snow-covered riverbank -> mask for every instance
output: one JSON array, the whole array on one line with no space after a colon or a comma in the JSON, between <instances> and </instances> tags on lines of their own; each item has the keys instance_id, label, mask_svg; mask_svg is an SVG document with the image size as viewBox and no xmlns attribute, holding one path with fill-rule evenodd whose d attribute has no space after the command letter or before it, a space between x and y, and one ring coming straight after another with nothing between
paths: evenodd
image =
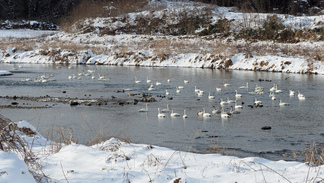
<instances>
[{"instance_id":1,"label":"snow-covered riverbank","mask_svg":"<svg viewBox=\"0 0 324 183\"><path fill-rule=\"evenodd\" d=\"M225 156L217 154L197 154L172 150L147 144L136 144L123 142L115 138L100 143L92 146L86 146L73 143L69 145L63 144L57 144L47 140L39 134L33 126L26 121L16 122L17 126L15 133L19 135L22 139L26 143L35 161L31 161L29 167L31 171L29 173L26 165L21 159L26 157L24 153L17 154L21 157L19 159L16 154L0 151L0 182L40 182L153 182L245 182L319 182L323 181L324 175L323 166L309 166L305 163L299 162L275 161L255 157L239 158L232 156ZM35 180L30 173L34 174L39 179Z\"/></svg>"},{"instance_id":2,"label":"snow-covered riverbank","mask_svg":"<svg viewBox=\"0 0 324 183\"><path fill-rule=\"evenodd\" d=\"M44 50L22 51L14 52L13 49L8 49L7 51L1 59L1 62L5 63L20 64L66 64L64 63L72 64L105 65L132 66L159 67L185 67L200 68L223 69L239 70L262 71L276 72L297 73L324 74L324 62L318 61L309 61L305 58L301 57L273 56L269 55L265 56L259 56L247 55L243 53L239 53L227 58L223 55L217 54L201 54L197 53L173 54L162 56L157 56L154 52L142 51L123 53L117 51L107 55L102 54L96 55L92 51L88 50L74 52L67 50Z\"/></svg>"}]
</instances>

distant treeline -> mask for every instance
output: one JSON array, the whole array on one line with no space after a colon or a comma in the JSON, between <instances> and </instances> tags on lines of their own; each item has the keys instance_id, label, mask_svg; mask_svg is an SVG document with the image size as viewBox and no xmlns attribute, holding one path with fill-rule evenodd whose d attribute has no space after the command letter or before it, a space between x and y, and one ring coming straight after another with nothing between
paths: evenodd
<instances>
[{"instance_id":1,"label":"distant treeline","mask_svg":"<svg viewBox=\"0 0 324 183\"><path fill-rule=\"evenodd\" d=\"M0 20L38 20L54 22L58 22L62 16L66 16L71 9L78 4L79 0L0 0Z\"/></svg>"},{"instance_id":2,"label":"distant treeline","mask_svg":"<svg viewBox=\"0 0 324 183\"><path fill-rule=\"evenodd\" d=\"M97 2L104 2L102 1L118 3L126 0L0 0L0 20L30 20L32 19L45 21L58 22L60 18L68 16L70 11L75 7L82 1ZM215 4L221 6L237 6L240 10L248 12L258 12L262 13L267 12L281 13L298 15L299 14L315 14L324 8L324 0L256 0L191 0L194 1ZM125 2L133 3L133 0ZM149 1L147 0L141 0L144 1ZM180 0L173 0L178 1Z\"/></svg>"},{"instance_id":3,"label":"distant treeline","mask_svg":"<svg viewBox=\"0 0 324 183\"><path fill-rule=\"evenodd\" d=\"M239 8L241 10L250 12L269 13L294 14L292 15L308 14L312 15L317 13L324 8L324 0L192 0L199 2L215 4L221 6L235 6Z\"/></svg>"}]
</instances>

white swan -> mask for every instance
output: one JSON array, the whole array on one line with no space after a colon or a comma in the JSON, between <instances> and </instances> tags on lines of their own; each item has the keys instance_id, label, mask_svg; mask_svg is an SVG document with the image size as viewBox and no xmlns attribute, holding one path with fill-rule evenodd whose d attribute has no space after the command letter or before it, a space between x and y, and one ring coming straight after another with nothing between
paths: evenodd
<instances>
[{"instance_id":1,"label":"white swan","mask_svg":"<svg viewBox=\"0 0 324 183\"><path fill-rule=\"evenodd\" d=\"M167 116L165 114L161 113L160 112L160 108L158 108L158 118L165 118Z\"/></svg>"},{"instance_id":2,"label":"white swan","mask_svg":"<svg viewBox=\"0 0 324 183\"><path fill-rule=\"evenodd\" d=\"M158 86L162 84L161 82L157 81L156 82L156 86Z\"/></svg>"},{"instance_id":3,"label":"white swan","mask_svg":"<svg viewBox=\"0 0 324 183\"><path fill-rule=\"evenodd\" d=\"M150 91L156 90L155 89L153 85L152 83L148 89Z\"/></svg>"},{"instance_id":4,"label":"white swan","mask_svg":"<svg viewBox=\"0 0 324 183\"><path fill-rule=\"evenodd\" d=\"M23 82L27 82L31 80L30 78L26 77L27 78L20 80Z\"/></svg>"},{"instance_id":5,"label":"white swan","mask_svg":"<svg viewBox=\"0 0 324 183\"><path fill-rule=\"evenodd\" d=\"M223 86L226 87L230 86L232 84L226 83L225 82Z\"/></svg>"},{"instance_id":6,"label":"white swan","mask_svg":"<svg viewBox=\"0 0 324 183\"><path fill-rule=\"evenodd\" d=\"M246 86L242 86L238 88L240 89L248 89L248 83L247 81Z\"/></svg>"},{"instance_id":7,"label":"white swan","mask_svg":"<svg viewBox=\"0 0 324 183\"><path fill-rule=\"evenodd\" d=\"M265 89L263 87L259 86L256 84L255 85L255 92L257 92L258 93L263 91Z\"/></svg>"},{"instance_id":8,"label":"white swan","mask_svg":"<svg viewBox=\"0 0 324 183\"><path fill-rule=\"evenodd\" d=\"M162 108L162 113L166 113L170 112L169 106L171 105L167 104L167 108L163 109Z\"/></svg>"},{"instance_id":9,"label":"white swan","mask_svg":"<svg viewBox=\"0 0 324 183\"><path fill-rule=\"evenodd\" d=\"M210 91L209 94L208 99L215 99L215 96L210 95Z\"/></svg>"},{"instance_id":10,"label":"white swan","mask_svg":"<svg viewBox=\"0 0 324 183\"><path fill-rule=\"evenodd\" d=\"M170 92L168 90L164 90L166 91L166 95L170 95Z\"/></svg>"},{"instance_id":11,"label":"white swan","mask_svg":"<svg viewBox=\"0 0 324 183\"><path fill-rule=\"evenodd\" d=\"M168 77L167 82L170 83L171 81L170 77L169 79Z\"/></svg>"},{"instance_id":12,"label":"white swan","mask_svg":"<svg viewBox=\"0 0 324 183\"><path fill-rule=\"evenodd\" d=\"M104 73L102 76L98 73L98 78L99 76L98 81L102 81L106 80L105 75Z\"/></svg>"},{"instance_id":13,"label":"white swan","mask_svg":"<svg viewBox=\"0 0 324 183\"><path fill-rule=\"evenodd\" d=\"M84 70L81 71L83 72L78 72L78 76L84 76Z\"/></svg>"},{"instance_id":14,"label":"white swan","mask_svg":"<svg viewBox=\"0 0 324 183\"><path fill-rule=\"evenodd\" d=\"M248 91L248 94L253 95L257 95L258 93L254 91L250 91L249 93Z\"/></svg>"},{"instance_id":15,"label":"white swan","mask_svg":"<svg viewBox=\"0 0 324 183\"><path fill-rule=\"evenodd\" d=\"M147 77L147 83L151 83L153 81L150 80L148 76Z\"/></svg>"},{"instance_id":16,"label":"white swan","mask_svg":"<svg viewBox=\"0 0 324 183\"><path fill-rule=\"evenodd\" d=\"M235 95L236 98L242 98L242 95L237 92L237 90L235 90L236 94Z\"/></svg>"},{"instance_id":17,"label":"white swan","mask_svg":"<svg viewBox=\"0 0 324 183\"><path fill-rule=\"evenodd\" d=\"M137 83L137 84L142 82L139 80L138 79L135 75L135 83Z\"/></svg>"},{"instance_id":18,"label":"white swan","mask_svg":"<svg viewBox=\"0 0 324 183\"><path fill-rule=\"evenodd\" d=\"M228 96L227 99L227 103L229 104L230 103L234 103L236 101L234 100L230 100Z\"/></svg>"},{"instance_id":19,"label":"white swan","mask_svg":"<svg viewBox=\"0 0 324 183\"><path fill-rule=\"evenodd\" d=\"M199 116L203 116L203 113L205 112L198 110L197 111L197 115Z\"/></svg>"},{"instance_id":20,"label":"white swan","mask_svg":"<svg viewBox=\"0 0 324 183\"><path fill-rule=\"evenodd\" d=\"M198 93L199 89L197 89L196 85L195 87L195 93Z\"/></svg>"},{"instance_id":21,"label":"white swan","mask_svg":"<svg viewBox=\"0 0 324 183\"><path fill-rule=\"evenodd\" d=\"M273 84L273 87L268 90L271 92L275 92L276 88L276 84Z\"/></svg>"},{"instance_id":22,"label":"white swan","mask_svg":"<svg viewBox=\"0 0 324 183\"><path fill-rule=\"evenodd\" d=\"M275 93L274 92L270 92L269 97L271 97L272 100L276 100Z\"/></svg>"},{"instance_id":23,"label":"white swan","mask_svg":"<svg viewBox=\"0 0 324 183\"><path fill-rule=\"evenodd\" d=\"M184 113L183 118L188 118L187 113L186 115L186 110L184 108Z\"/></svg>"},{"instance_id":24,"label":"white swan","mask_svg":"<svg viewBox=\"0 0 324 183\"><path fill-rule=\"evenodd\" d=\"M289 96L291 96L291 97L295 95L295 92L293 90L289 90Z\"/></svg>"},{"instance_id":25,"label":"white swan","mask_svg":"<svg viewBox=\"0 0 324 183\"><path fill-rule=\"evenodd\" d=\"M143 108L138 111L139 112L148 112L148 105L150 104L146 103L146 108Z\"/></svg>"},{"instance_id":26,"label":"white swan","mask_svg":"<svg viewBox=\"0 0 324 183\"><path fill-rule=\"evenodd\" d=\"M74 74L72 74L72 79L76 79L76 75Z\"/></svg>"},{"instance_id":27,"label":"white swan","mask_svg":"<svg viewBox=\"0 0 324 183\"><path fill-rule=\"evenodd\" d=\"M178 113L173 112L173 111L172 109L170 115L172 117L179 117L181 115Z\"/></svg>"},{"instance_id":28,"label":"white swan","mask_svg":"<svg viewBox=\"0 0 324 183\"><path fill-rule=\"evenodd\" d=\"M205 91L199 90L197 94L199 96L203 96L204 92Z\"/></svg>"},{"instance_id":29,"label":"white swan","mask_svg":"<svg viewBox=\"0 0 324 183\"><path fill-rule=\"evenodd\" d=\"M235 108L233 111L233 106L231 106L230 114L240 114L240 111L236 111Z\"/></svg>"},{"instance_id":30,"label":"white swan","mask_svg":"<svg viewBox=\"0 0 324 183\"><path fill-rule=\"evenodd\" d=\"M235 101L235 105L233 106L237 109L242 109L244 107L242 105L238 105L236 99Z\"/></svg>"},{"instance_id":31,"label":"white swan","mask_svg":"<svg viewBox=\"0 0 324 183\"><path fill-rule=\"evenodd\" d=\"M305 96L303 94L302 95L298 89L297 93L298 91L298 96L299 100L305 100Z\"/></svg>"},{"instance_id":32,"label":"white swan","mask_svg":"<svg viewBox=\"0 0 324 183\"><path fill-rule=\"evenodd\" d=\"M83 75L86 76L90 76L90 73L86 72L83 70Z\"/></svg>"},{"instance_id":33,"label":"white swan","mask_svg":"<svg viewBox=\"0 0 324 183\"><path fill-rule=\"evenodd\" d=\"M205 110L205 108L203 108L203 117L211 117L211 114L210 113L206 113Z\"/></svg>"},{"instance_id":34,"label":"white swan","mask_svg":"<svg viewBox=\"0 0 324 183\"><path fill-rule=\"evenodd\" d=\"M190 82L188 80L184 80L185 85L186 84Z\"/></svg>"},{"instance_id":35,"label":"white swan","mask_svg":"<svg viewBox=\"0 0 324 183\"><path fill-rule=\"evenodd\" d=\"M212 109L212 114L220 114L222 112L219 110L217 110L215 106L212 106L213 110Z\"/></svg>"},{"instance_id":36,"label":"white swan","mask_svg":"<svg viewBox=\"0 0 324 183\"><path fill-rule=\"evenodd\" d=\"M177 86L176 89L176 93L180 93L181 91Z\"/></svg>"},{"instance_id":37,"label":"white swan","mask_svg":"<svg viewBox=\"0 0 324 183\"><path fill-rule=\"evenodd\" d=\"M278 89L278 84L276 84L276 88L275 93L283 93L281 92L283 91Z\"/></svg>"},{"instance_id":38,"label":"white swan","mask_svg":"<svg viewBox=\"0 0 324 183\"><path fill-rule=\"evenodd\" d=\"M222 100L224 99L220 99L220 104L221 106L229 104L225 101Z\"/></svg>"},{"instance_id":39,"label":"white swan","mask_svg":"<svg viewBox=\"0 0 324 183\"><path fill-rule=\"evenodd\" d=\"M280 98L279 106L289 106L291 104L283 102L282 103L282 99Z\"/></svg>"},{"instance_id":40,"label":"white swan","mask_svg":"<svg viewBox=\"0 0 324 183\"><path fill-rule=\"evenodd\" d=\"M218 92L222 91L222 88L216 87L216 91Z\"/></svg>"},{"instance_id":41,"label":"white swan","mask_svg":"<svg viewBox=\"0 0 324 183\"><path fill-rule=\"evenodd\" d=\"M255 98L254 105L257 106L261 105L262 103L262 101L258 100Z\"/></svg>"},{"instance_id":42,"label":"white swan","mask_svg":"<svg viewBox=\"0 0 324 183\"><path fill-rule=\"evenodd\" d=\"M180 85L181 86L178 86L179 89L183 89L184 87Z\"/></svg>"},{"instance_id":43,"label":"white swan","mask_svg":"<svg viewBox=\"0 0 324 183\"><path fill-rule=\"evenodd\" d=\"M225 110L222 108L221 108L221 118L229 118L231 116L227 113L223 111Z\"/></svg>"},{"instance_id":44,"label":"white swan","mask_svg":"<svg viewBox=\"0 0 324 183\"><path fill-rule=\"evenodd\" d=\"M91 70L90 69L86 71L89 73L94 73L96 70L95 69Z\"/></svg>"}]
</instances>

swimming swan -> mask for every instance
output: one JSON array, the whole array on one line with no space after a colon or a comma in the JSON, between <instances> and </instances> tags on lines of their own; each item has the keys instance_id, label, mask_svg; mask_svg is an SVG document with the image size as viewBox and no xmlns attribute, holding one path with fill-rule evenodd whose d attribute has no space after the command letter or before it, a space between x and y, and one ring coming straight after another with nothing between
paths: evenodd
<instances>
[{"instance_id":1,"label":"swimming swan","mask_svg":"<svg viewBox=\"0 0 324 183\"><path fill-rule=\"evenodd\" d=\"M230 116L228 113L224 112L223 108L221 108L221 118L229 118Z\"/></svg>"},{"instance_id":2,"label":"swimming swan","mask_svg":"<svg viewBox=\"0 0 324 183\"><path fill-rule=\"evenodd\" d=\"M238 109L242 109L244 107L242 105L238 105L236 100L235 99L235 104L234 108Z\"/></svg>"},{"instance_id":3,"label":"swimming swan","mask_svg":"<svg viewBox=\"0 0 324 183\"><path fill-rule=\"evenodd\" d=\"M184 113L183 118L188 118L187 113L186 115L186 110L184 108Z\"/></svg>"},{"instance_id":4,"label":"swimming swan","mask_svg":"<svg viewBox=\"0 0 324 183\"><path fill-rule=\"evenodd\" d=\"M165 118L166 117L165 114L161 113L160 112L160 108L158 108L158 118Z\"/></svg>"},{"instance_id":5,"label":"swimming swan","mask_svg":"<svg viewBox=\"0 0 324 183\"><path fill-rule=\"evenodd\" d=\"M303 94L302 95L298 89L298 96L299 100L305 100L305 96Z\"/></svg>"},{"instance_id":6,"label":"swimming swan","mask_svg":"<svg viewBox=\"0 0 324 183\"><path fill-rule=\"evenodd\" d=\"M138 111L140 112L148 112L148 105L150 104L146 103L146 108L143 108Z\"/></svg>"},{"instance_id":7,"label":"swimming swan","mask_svg":"<svg viewBox=\"0 0 324 183\"><path fill-rule=\"evenodd\" d=\"M215 99L215 96L210 95L210 91L209 94L208 99Z\"/></svg>"},{"instance_id":8,"label":"swimming swan","mask_svg":"<svg viewBox=\"0 0 324 183\"><path fill-rule=\"evenodd\" d=\"M147 83L151 83L151 81L147 75Z\"/></svg>"},{"instance_id":9,"label":"swimming swan","mask_svg":"<svg viewBox=\"0 0 324 183\"><path fill-rule=\"evenodd\" d=\"M172 117L179 117L181 115L178 113L174 113L172 109L171 111L172 111L170 115Z\"/></svg>"},{"instance_id":10,"label":"swimming swan","mask_svg":"<svg viewBox=\"0 0 324 183\"><path fill-rule=\"evenodd\" d=\"M279 106L289 106L291 104L283 102L282 103L282 99L280 98Z\"/></svg>"},{"instance_id":11,"label":"swimming swan","mask_svg":"<svg viewBox=\"0 0 324 183\"><path fill-rule=\"evenodd\" d=\"M169 106L171 105L167 104L167 108L163 109L162 108L162 113L166 113L170 112Z\"/></svg>"},{"instance_id":12,"label":"swimming swan","mask_svg":"<svg viewBox=\"0 0 324 183\"><path fill-rule=\"evenodd\" d=\"M139 80L138 79L135 75L135 83L137 83L137 84L142 82Z\"/></svg>"},{"instance_id":13,"label":"swimming swan","mask_svg":"<svg viewBox=\"0 0 324 183\"><path fill-rule=\"evenodd\" d=\"M240 89L248 89L248 83L247 81L246 86L242 86L238 88Z\"/></svg>"},{"instance_id":14,"label":"swimming swan","mask_svg":"<svg viewBox=\"0 0 324 183\"><path fill-rule=\"evenodd\" d=\"M205 110L205 108L203 108L203 117L211 117L211 114L210 113L206 113Z\"/></svg>"},{"instance_id":15,"label":"swimming swan","mask_svg":"<svg viewBox=\"0 0 324 183\"><path fill-rule=\"evenodd\" d=\"M212 106L213 110L212 109L212 114L220 114L222 112L219 110L217 110L215 106Z\"/></svg>"},{"instance_id":16,"label":"swimming swan","mask_svg":"<svg viewBox=\"0 0 324 183\"><path fill-rule=\"evenodd\" d=\"M164 90L166 91L166 95L170 95L171 94L167 91L169 90Z\"/></svg>"},{"instance_id":17,"label":"swimming swan","mask_svg":"<svg viewBox=\"0 0 324 183\"><path fill-rule=\"evenodd\" d=\"M237 90L235 90L236 93L235 97L238 98L242 98L242 95L240 94L238 94Z\"/></svg>"}]
</instances>

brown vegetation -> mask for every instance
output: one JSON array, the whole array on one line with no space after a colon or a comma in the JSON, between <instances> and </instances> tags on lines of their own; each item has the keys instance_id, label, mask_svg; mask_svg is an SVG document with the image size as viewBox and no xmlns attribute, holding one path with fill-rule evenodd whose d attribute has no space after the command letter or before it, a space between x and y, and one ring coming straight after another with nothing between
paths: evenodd
<instances>
[{"instance_id":1,"label":"brown vegetation","mask_svg":"<svg viewBox=\"0 0 324 183\"><path fill-rule=\"evenodd\" d=\"M129 13L133 12L140 11L146 6L148 1L146 0L98 0L92 1L86 0L82 0L79 4L72 9L68 17L64 18L61 20L61 24L62 30L66 31L70 31L71 26L80 20L84 20L85 18L108 17L116 17Z\"/></svg>"},{"instance_id":2,"label":"brown vegetation","mask_svg":"<svg viewBox=\"0 0 324 183\"><path fill-rule=\"evenodd\" d=\"M310 165L323 165L324 163L324 147L319 147L315 142L308 147L310 148L306 148L304 152L303 153L305 154L305 158L304 161L308 163Z\"/></svg>"}]
</instances>

